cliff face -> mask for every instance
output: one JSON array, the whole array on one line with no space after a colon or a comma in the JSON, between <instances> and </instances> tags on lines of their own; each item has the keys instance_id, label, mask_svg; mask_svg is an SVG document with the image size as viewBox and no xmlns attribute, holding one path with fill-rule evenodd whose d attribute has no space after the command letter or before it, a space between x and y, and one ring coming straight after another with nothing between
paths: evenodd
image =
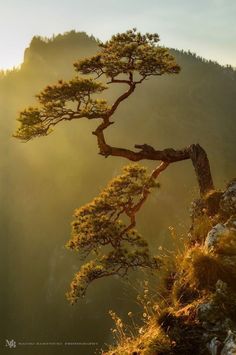
<instances>
[{"instance_id":1,"label":"cliff face","mask_svg":"<svg viewBox=\"0 0 236 355\"><path fill-rule=\"evenodd\" d=\"M203 199L194 201L191 208L192 224L189 234L189 239L183 252L176 256L173 267L169 269L165 278L165 290L161 292L166 301L164 303L160 297L159 303L151 307L156 311L149 312L149 318L139 333L139 337L121 337L118 347L110 351L109 354L160 354L174 354L183 355L192 354L231 355L236 354L236 179L229 183L224 191L213 191ZM146 309L151 302L147 299L145 305Z\"/></svg>"},{"instance_id":2,"label":"cliff face","mask_svg":"<svg viewBox=\"0 0 236 355\"><path fill-rule=\"evenodd\" d=\"M78 258L62 248L70 236L70 224L74 208L81 206L97 194L107 181L118 172L125 162L120 159L104 159L98 155L96 141L91 133L94 128L91 122L71 122L60 127L50 136L23 145L10 137L16 128L16 117L24 107L35 104L34 95L38 93L48 84L53 84L59 79L70 79L74 75L73 64L77 59L96 54L98 41L84 34L71 32L51 39L35 38L26 51L24 64L18 69L0 75L0 97L1 157L0 182L1 205L0 212L2 241L1 256L2 268L0 272L4 298L1 333L9 329L16 338L23 339L27 329L27 338L36 339L40 333L44 341L53 339L57 329L57 336L64 339L77 339L79 333L81 339L96 340L101 345L110 341L110 319L107 315L107 307L123 312L122 317L130 310L135 312L134 292L118 279L105 280L91 290L89 296L78 310L68 307L64 295L72 276L78 269ZM220 186L234 175L236 125L235 121L236 105L236 71L211 62L207 62L189 53L172 52L183 69L178 76L156 77L145 82L115 115L117 123L110 128L108 140L117 147L123 145L131 149L136 144L148 143L157 149L169 147L181 148L193 143L200 143L207 151L212 167L212 172L216 179L215 183ZM140 231L154 247L173 247L168 238L168 226L182 224L180 232L189 224L187 207L195 194L196 180L189 161L172 166L161 176L159 193L151 198L143 213L139 217ZM149 341L163 330L156 327L156 322L147 334ZM113 102L119 90L116 86L108 96L108 100ZM34 318L34 326L28 328ZM86 348L86 352L95 350ZM38 287L39 280L43 287ZM58 355L59 349L53 351ZM206 223L210 223L205 215ZM27 285L27 290L21 285Z\"/></svg>"},{"instance_id":3,"label":"cliff face","mask_svg":"<svg viewBox=\"0 0 236 355\"><path fill-rule=\"evenodd\" d=\"M197 330L194 338L199 340L199 346L190 346L189 353L217 355L236 354L236 243L236 180L232 180L228 185L225 191L213 191L204 199L196 201L192 207L192 226L189 233L190 241L189 247L183 255L180 270L176 274L176 279L173 285L173 290L175 293L175 301L179 314L183 313L184 307L189 307L189 315L192 311L191 322ZM188 342L188 335L183 332L181 342ZM182 318L184 324L189 322L188 318Z\"/></svg>"}]
</instances>

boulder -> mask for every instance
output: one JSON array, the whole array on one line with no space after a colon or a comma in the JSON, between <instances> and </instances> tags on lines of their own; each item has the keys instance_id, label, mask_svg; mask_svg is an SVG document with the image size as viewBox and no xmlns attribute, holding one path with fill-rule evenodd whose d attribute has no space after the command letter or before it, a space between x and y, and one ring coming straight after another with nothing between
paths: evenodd
<instances>
[{"instance_id":1,"label":"boulder","mask_svg":"<svg viewBox=\"0 0 236 355\"><path fill-rule=\"evenodd\" d=\"M227 185L227 189L226 190L223 194L221 198L220 205L221 209L225 212L230 215L236 214L236 179L234 179Z\"/></svg>"}]
</instances>

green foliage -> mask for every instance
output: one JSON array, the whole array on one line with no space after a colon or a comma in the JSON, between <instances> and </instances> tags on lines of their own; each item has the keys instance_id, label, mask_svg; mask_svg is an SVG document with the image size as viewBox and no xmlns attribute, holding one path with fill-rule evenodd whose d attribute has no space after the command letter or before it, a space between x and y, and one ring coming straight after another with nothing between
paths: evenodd
<instances>
[{"instance_id":1,"label":"green foliage","mask_svg":"<svg viewBox=\"0 0 236 355\"><path fill-rule=\"evenodd\" d=\"M102 83L96 82L91 79L76 78L68 82L60 80L57 85L51 86L47 86L44 91L40 93L37 97L41 105L47 105L48 103L63 104L66 102L74 101L79 102L81 101L86 104L91 94L102 92L106 87Z\"/></svg>"},{"instance_id":2,"label":"green foliage","mask_svg":"<svg viewBox=\"0 0 236 355\"><path fill-rule=\"evenodd\" d=\"M139 235L133 230L124 234L123 232L126 227L125 223L121 221L119 217L123 214L129 214L141 198L144 190L148 190L158 186L154 179L150 178L145 168L138 165L130 165L123 168L123 173L112 180L104 190L90 203L76 210L75 215L76 219L73 224L73 238L70 242L70 247L79 251L81 249L86 250L88 253L97 248L101 244L106 245L109 243L114 246L120 246L120 238L125 239L129 242L134 244L139 243L140 239Z\"/></svg>"},{"instance_id":3,"label":"green foliage","mask_svg":"<svg viewBox=\"0 0 236 355\"><path fill-rule=\"evenodd\" d=\"M64 242L67 231L65 219L70 206L74 204L74 196L89 196L89 187L79 183L78 177L84 181L96 171L95 186L100 185L101 179L107 179L110 173L111 164L105 164L101 170L101 160L91 156L86 159L84 152L90 150L90 141L85 139L82 149L77 133L72 130L58 132L53 141L47 138L46 142L28 147L20 147L8 140L15 114L23 104L32 102L32 93L38 92L48 83L54 83L60 78L70 78L72 74L71 64L80 56L84 57L95 54L97 50L97 42L86 36L83 44L80 39L80 34L76 33L76 40L72 41L67 34L58 36L48 41L47 47L39 48L35 56L31 45L25 53L24 64L19 68L1 73L0 87L2 126L1 152L2 204L2 233L10 237L15 247L12 251L11 269L18 268L22 277L12 280L12 286L20 292L22 282L34 285L24 296L24 301L41 314L46 315L52 320L54 315L51 304L56 301L58 305L63 303L58 294L63 293L64 284L57 281L64 277L70 263L67 258L61 258L55 254L56 266L53 272L54 277L50 284L51 295L45 308L44 291L38 289L39 276L48 275L48 263L43 262L45 258L52 258L52 245L57 246ZM234 165L224 163L235 159L235 142L236 72L187 53L171 50L177 61L184 69L179 77L166 76L159 80L152 79L147 82L144 90L138 90L133 98L132 108L128 105L124 115L117 112L116 119L125 119L125 125L131 141L135 141L135 137L140 136L146 120L146 135L150 140L164 146L178 146L180 142L192 143L197 135L203 142L207 142L209 155L214 157L214 169L217 173L217 181L225 181L235 175ZM162 232L169 224L168 219L174 225L180 221L188 223L184 207L192 197L192 189L187 190L185 185L192 184L192 175L185 169L174 169L170 176L165 176L165 187L173 198L171 206L166 198L152 213L152 203L145 210L145 216L155 215L153 221L162 228L158 231L150 224L144 228L149 238L160 238ZM89 316L84 320L86 327L80 329L82 338L92 317L91 332L95 331L98 342L104 342L104 319L95 320L93 307L87 307L86 311ZM78 327L74 325L78 320L77 312L68 312L66 307L61 307L61 314L67 326L62 332L67 336L76 338ZM111 301L113 308L117 307L116 297L111 297L117 291L113 288L110 293L103 294L102 307ZM28 263L18 263L22 255L32 257L39 255L28 271ZM116 128L116 140L122 142L124 131L121 125ZM26 230L34 230L34 242L29 249L30 232L25 234ZM45 316L35 326L35 332L40 331L45 321ZM8 248L9 238L3 238L3 249ZM29 191L31 185L30 203L25 202ZM9 215L13 215L17 223L10 223ZM108 94L110 99L114 96L115 90L111 89ZM73 172L69 175L64 171L73 166ZM47 328L53 338L54 331L53 326ZM66 193L61 194L61 185L68 189ZM114 170L119 164L119 160L114 159ZM6 294L11 294L10 288L4 287ZM179 214L175 214L173 210L178 205ZM93 297L99 292L99 284L98 289L94 290ZM236 310L232 309L231 315L236 315ZM38 210L41 210L41 218L38 218ZM6 315L5 324L10 320ZM96 327L98 323L100 327L100 333ZM134 116L137 124L134 129ZM28 320L25 316L22 324ZM50 170L51 177L47 178ZM172 243L167 246L172 248ZM76 151L75 155L70 153Z\"/></svg>"},{"instance_id":4,"label":"green foliage","mask_svg":"<svg viewBox=\"0 0 236 355\"><path fill-rule=\"evenodd\" d=\"M179 73L180 68L176 63L173 56L169 54L167 49L156 45L159 41L159 36L156 34L141 34L134 29L126 32L115 35L110 40L103 44L99 44L101 49L99 53L91 58L82 60L75 64L75 69L84 74L96 73L99 77L103 74L112 79L114 79L120 75L131 75L135 73L139 74L141 78L153 75L161 75L165 73Z\"/></svg>"},{"instance_id":5,"label":"green foliage","mask_svg":"<svg viewBox=\"0 0 236 355\"><path fill-rule=\"evenodd\" d=\"M113 313L111 314L116 326L115 332L117 343L116 347L112 347L103 355L128 354L141 354L145 355L160 354L207 354L209 350L209 345L212 339L217 339L218 343L224 343L229 329L235 329L236 314L235 289L236 281L235 277L234 236L230 233L226 238L222 237L222 244L226 244L226 251L218 248L215 253L208 253L201 244L197 244L192 247L186 245L185 250L178 255L174 254L169 256L174 264L173 268L175 281L173 287L167 289L167 294L163 297L163 293L159 287L154 291L159 297L158 301L147 293L146 301L143 315L147 321L142 328L133 322L134 328L131 333L129 327L125 326L122 320ZM228 252L231 244L233 252ZM155 313L149 311L153 309Z\"/></svg>"},{"instance_id":6,"label":"green foliage","mask_svg":"<svg viewBox=\"0 0 236 355\"><path fill-rule=\"evenodd\" d=\"M26 141L32 138L33 137L46 135L50 133L50 125L45 125L41 117L43 115L42 114L38 108L30 107L29 108L21 112L19 117L18 120L21 124L20 128L17 131L14 135L14 137L22 139Z\"/></svg>"},{"instance_id":7,"label":"green foliage","mask_svg":"<svg viewBox=\"0 0 236 355\"><path fill-rule=\"evenodd\" d=\"M52 132L52 128L60 122L75 119L83 118L93 119L109 117L114 113L114 110L108 106L106 100L102 100L94 99L92 95L101 93L107 87L95 80L102 75L110 78L110 82L116 82L115 78L119 77L118 82L124 82L130 85L135 85L141 82L149 76L154 75L161 75L165 73L178 73L180 69L174 60L173 56L169 54L167 49L160 47L156 45L159 40L158 35L154 34L150 34L142 35L135 30L131 30L124 33L113 36L112 39L104 44L100 44L101 51L95 56L81 60L75 64L75 68L80 74L97 74L97 78L93 79L87 79L76 77L69 82L60 81L55 85L46 87L37 97L39 104L39 108L30 108L21 112L18 119L20 126L14 136L15 137L26 141L38 136L42 136L47 135ZM47 44L40 39L35 38L34 42L45 45ZM133 80L135 72L139 76L138 81ZM118 76L126 74L126 80Z\"/></svg>"},{"instance_id":8,"label":"green foliage","mask_svg":"<svg viewBox=\"0 0 236 355\"><path fill-rule=\"evenodd\" d=\"M105 100L93 99L91 95L100 93L107 88L101 82L96 82L91 79L76 78L68 82L60 80L57 85L48 86L37 96L40 106L39 108L33 108L31 107L21 112L18 120L21 124L14 137L19 138L26 141L32 138L39 136L47 135L52 132L52 128L60 122L85 117L89 119L103 117L109 109Z\"/></svg>"},{"instance_id":9,"label":"green foliage","mask_svg":"<svg viewBox=\"0 0 236 355\"><path fill-rule=\"evenodd\" d=\"M209 293L214 292L217 281L220 280L227 283L229 287L235 290L235 283L236 279L235 272L235 265L230 263L219 255L207 252L203 247L196 245L182 254L182 260L178 259L178 273L173 288L173 298L174 302L187 303L199 297L199 293Z\"/></svg>"},{"instance_id":10,"label":"green foliage","mask_svg":"<svg viewBox=\"0 0 236 355\"><path fill-rule=\"evenodd\" d=\"M71 287L71 291L66 295L72 304L80 297L84 295L89 284L94 280L104 276L115 275L123 276L127 274L128 270L143 267L157 268L159 265L159 260L153 256L151 258L147 243L134 228L135 224L135 214L145 191L145 193L158 186L154 179L149 176L146 169L137 165L131 165L123 168L123 173L112 180L104 190L90 203L80 208L75 211L75 219L72 225L72 238L67 244L68 248L78 251L84 257L88 257L92 253L96 255L96 259L83 266L72 282ZM106 254L103 253L105 249Z\"/></svg>"},{"instance_id":11,"label":"green foliage","mask_svg":"<svg viewBox=\"0 0 236 355\"><path fill-rule=\"evenodd\" d=\"M27 109L20 113L19 121L20 125L14 137L26 140L39 136L48 135L58 123L84 117L88 119L102 119L102 122L93 133L97 138L100 154L107 156L111 154L112 148L106 142L103 131L112 124L110 120L120 103L133 93L137 84L141 84L149 76L178 73L180 68L175 62L174 58L165 48L158 46L159 38L157 34L141 34L134 29L113 36L110 41L100 45L100 50L96 56L81 60L75 64L75 69L80 75L91 74L92 78L77 77L67 82L60 80L56 85L48 86L37 96L39 107ZM150 255L147 243L134 228L136 224L135 216L145 201L152 188L157 186L155 178L164 167L149 176L144 168L134 165L125 168L122 175L112 181L104 191L90 203L76 211L73 225L72 238L67 244L68 248L78 251L83 257L88 257L92 252L96 254L96 259L83 266L71 284L71 291L66 295L72 304L80 297L84 295L89 284L94 280L102 277L116 274L125 276L130 268L145 267L155 268L159 266L159 261ZM103 75L109 79L108 83L120 83L129 85L129 89L118 97L113 104L109 107L106 100L94 99L94 95L102 92L107 88L103 83L95 81ZM33 45L37 47L47 44L40 39L35 38ZM106 255L101 252L101 247L106 247ZM126 216L122 221L121 216Z\"/></svg>"}]
</instances>

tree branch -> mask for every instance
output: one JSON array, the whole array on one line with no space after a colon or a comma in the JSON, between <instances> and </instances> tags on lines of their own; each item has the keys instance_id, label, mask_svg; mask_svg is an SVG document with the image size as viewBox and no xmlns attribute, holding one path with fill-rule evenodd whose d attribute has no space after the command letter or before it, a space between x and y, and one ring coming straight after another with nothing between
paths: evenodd
<instances>
[{"instance_id":1,"label":"tree branch","mask_svg":"<svg viewBox=\"0 0 236 355\"><path fill-rule=\"evenodd\" d=\"M141 208L147 199L150 193L150 190L145 187L144 186L142 195L139 201L133 206L128 209L128 208L124 211L126 214L130 219L130 223L122 232L121 236L128 232L129 230L133 229L136 225L136 215L137 213ZM159 176L159 174L163 171L168 167L169 163L163 162L157 167L157 168L153 170L152 174L150 176L150 180L155 179Z\"/></svg>"},{"instance_id":2,"label":"tree branch","mask_svg":"<svg viewBox=\"0 0 236 355\"><path fill-rule=\"evenodd\" d=\"M109 121L109 118L103 120L103 123L99 125L95 132L92 133L97 136L97 140L100 151L100 154L106 157L111 156L117 156L125 158L131 161L138 161L146 159L146 160L161 161L167 164L173 163L189 159L191 159L192 163L194 167L197 178L198 183L201 196L205 195L208 192L214 188L213 181L211 173L209 161L206 153L204 149L198 144L193 144L188 147L178 150L173 149L169 148L162 150L156 150L152 147L146 144L140 145L135 145L135 148L140 150L138 152L123 148L113 147L107 144L104 135L104 130L113 123Z\"/></svg>"},{"instance_id":3,"label":"tree branch","mask_svg":"<svg viewBox=\"0 0 236 355\"><path fill-rule=\"evenodd\" d=\"M135 89L136 85L131 81L127 81L128 85L129 83L129 87L128 91L127 91L119 97L118 98L114 103L109 111L107 115L108 118L112 116L118 107L120 103L131 95Z\"/></svg>"},{"instance_id":4,"label":"tree branch","mask_svg":"<svg viewBox=\"0 0 236 355\"><path fill-rule=\"evenodd\" d=\"M213 179L212 178L209 160L205 151L199 144L192 144L188 149L190 158L194 167L200 189L200 191L201 195L205 195L209 191L214 189Z\"/></svg>"}]
</instances>

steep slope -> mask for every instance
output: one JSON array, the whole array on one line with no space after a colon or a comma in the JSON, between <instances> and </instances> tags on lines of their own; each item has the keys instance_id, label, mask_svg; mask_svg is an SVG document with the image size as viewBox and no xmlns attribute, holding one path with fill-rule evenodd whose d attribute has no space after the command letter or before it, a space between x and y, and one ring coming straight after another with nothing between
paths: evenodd
<instances>
[{"instance_id":1,"label":"steep slope","mask_svg":"<svg viewBox=\"0 0 236 355\"><path fill-rule=\"evenodd\" d=\"M116 324L115 334L118 334L118 347L109 350L106 355L127 355L131 354L142 355L234 355L236 351L236 275L235 271L236 257L236 178L229 183L224 191L213 191L203 198L195 201L192 205L192 225L189 235L190 239L180 253L176 252L174 258L169 256L172 262L165 260L165 264L173 265L164 274L164 288L157 287L156 293L159 299L156 304L146 291L145 293L144 306L144 325L136 330L134 326L131 332L124 331L125 327L122 322L116 315L112 314L114 320Z\"/></svg>"},{"instance_id":2,"label":"steep slope","mask_svg":"<svg viewBox=\"0 0 236 355\"><path fill-rule=\"evenodd\" d=\"M121 309L124 315L131 309L135 309L132 300L134 292L115 279L103 283L97 288L95 284L82 307L72 308L65 301L64 294L74 272L78 270L78 258L64 250L63 246L69 238L71 216L74 209L92 199L125 162L120 159L104 159L98 155L96 143L91 133L93 126L90 122L71 122L60 127L49 137L22 144L12 138L11 134L15 130L17 113L24 107L35 102L34 97L44 86L61 78L69 79L73 74L73 63L77 58L93 54L97 48L97 41L83 33L70 32L50 39L34 38L25 53L25 58L22 67L0 76L0 99L1 157L0 161L1 205L0 211L2 240L1 259L4 267L1 271L1 280L4 285L3 300L3 325L2 334L9 338L14 335L20 339L28 336L32 338L36 336L43 340L55 338L77 339L79 328L80 339L91 341L91 338L100 345L109 339L110 318L106 316L108 308ZM234 177L236 93L236 73L230 68L224 68L214 63L207 62L188 53L173 52L182 68L179 76L156 78L146 81L116 114L116 124L110 128L109 140L115 144L130 147L137 143L148 143L157 148L182 147L191 143L201 143L208 152L217 186L222 186L224 181ZM149 202L139 219L139 229L155 248L161 245L172 248L167 229L170 224L177 225L181 233L188 228L188 206L193 197L197 195L195 178L189 161L171 167L161 178L162 188ZM112 101L118 89L111 89L108 99ZM90 156L84 155L89 150Z\"/></svg>"}]
</instances>

